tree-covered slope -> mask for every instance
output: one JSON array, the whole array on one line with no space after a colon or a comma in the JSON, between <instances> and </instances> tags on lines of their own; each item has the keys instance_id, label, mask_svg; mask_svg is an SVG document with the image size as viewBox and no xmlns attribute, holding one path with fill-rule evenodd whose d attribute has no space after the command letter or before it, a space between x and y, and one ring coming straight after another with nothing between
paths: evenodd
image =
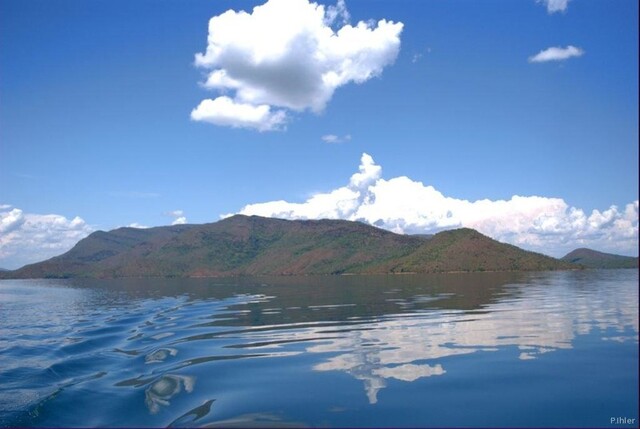
<instances>
[{"instance_id":1,"label":"tree-covered slope","mask_svg":"<svg viewBox=\"0 0 640 429\"><path fill-rule=\"evenodd\" d=\"M447 231L428 237L401 235L360 223L341 220L316 220L296 221L237 215L214 223L199 225L184 225L144 229L122 228L107 232L96 232L82 240L67 253L40 263L32 264L15 271L0 274L4 277L37 278L44 277L107 277L278 275L372 273L483 271L549 270L575 268L572 264L495 241L471 229L463 229Z\"/></svg>"}]
</instances>

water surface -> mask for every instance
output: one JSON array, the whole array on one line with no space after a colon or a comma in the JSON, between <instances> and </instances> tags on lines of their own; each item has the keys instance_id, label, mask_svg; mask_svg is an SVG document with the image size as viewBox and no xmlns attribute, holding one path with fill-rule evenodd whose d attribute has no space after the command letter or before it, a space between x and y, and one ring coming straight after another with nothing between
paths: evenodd
<instances>
[{"instance_id":1,"label":"water surface","mask_svg":"<svg viewBox=\"0 0 640 429\"><path fill-rule=\"evenodd\" d=\"M349 276L219 279L30 280L0 280L0 426L179 426L238 427L478 426L629 427L613 421L618 416L638 421L638 270L597 270L575 272L458 274L422 276Z\"/></svg>"}]
</instances>

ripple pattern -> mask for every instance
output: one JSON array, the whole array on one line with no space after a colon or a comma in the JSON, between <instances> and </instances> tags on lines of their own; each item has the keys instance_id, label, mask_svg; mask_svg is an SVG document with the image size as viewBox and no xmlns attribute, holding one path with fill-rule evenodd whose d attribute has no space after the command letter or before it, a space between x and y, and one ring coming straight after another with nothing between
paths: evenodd
<instances>
[{"instance_id":1,"label":"ripple pattern","mask_svg":"<svg viewBox=\"0 0 640 429\"><path fill-rule=\"evenodd\" d=\"M132 290L127 283L84 284L65 281L0 281L0 426L158 426L275 425L350 425L362 421L364 409L384 420L383 410L405 407L414 402L396 403L394 398L413 397L415 388L436 390L445 396L464 377L478 381L489 368L501 376L496 361L525 371L524 363L541 360L550 364L580 346L615 357L624 366L637 359L638 329L638 270L596 272L538 273L513 277L457 276L451 285L441 277L402 279L324 279L324 283L270 284L262 280L247 284L149 281L136 284ZM325 411L300 412L313 403ZM425 418L419 409L412 409L416 419ZM426 423L409 419L406 424ZM629 344L636 354L629 356ZM381 395L387 390L395 396Z\"/></svg>"}]
</instances>

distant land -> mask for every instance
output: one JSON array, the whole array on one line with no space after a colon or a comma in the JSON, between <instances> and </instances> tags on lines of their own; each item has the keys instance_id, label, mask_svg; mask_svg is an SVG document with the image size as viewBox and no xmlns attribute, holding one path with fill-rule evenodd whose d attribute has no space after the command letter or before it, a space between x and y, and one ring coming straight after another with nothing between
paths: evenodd
<instances>
[{"instance_id":1,"label":"distant land","mask_svg":"<svg viewBox=\"0 0 640 429\"><path fill-rule=\"evenodd\" d=\"M574 269L581 268L574 264L496 241L474 230L465 228L441 232L432 236L400 235L362 223L342 220L285 220L252 216L236 215L213 223L198 225L178 225L145 229L121 228L108 232L98 231L81 240L67 253L39 263L28 265L14 271L0 273L1 278L132 277L200 277L258 275L433 273L439 272L518 271Z\"/></svg>"},{"instance_id":2,"label":"distant land","mask_svg":"<svg viewBox=\"0 0 640 429\"><path fill-rule=\"evenodd\" d=\"M579 248L562 257L561 260L568 262L582 265L589 268L598 268L602 269L611 268L639 268L639 258L605 253L586 248Z\"/></svg>"}]
</instances>

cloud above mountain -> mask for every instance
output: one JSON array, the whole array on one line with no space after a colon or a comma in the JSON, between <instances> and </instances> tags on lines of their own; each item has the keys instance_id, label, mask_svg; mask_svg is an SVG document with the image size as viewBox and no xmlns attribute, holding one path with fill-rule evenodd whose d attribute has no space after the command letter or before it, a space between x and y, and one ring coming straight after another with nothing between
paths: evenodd
<instances>
[{"instance_id":1,"label":"cloud above mountain","mask_svg":"<svg viewBox=\"0 0 640 429\"><path fill-rule=\"evenodd\" d=\"M633 254L637 252L638 240L638 200L634 201L621 208L613 205L603 210L594 209L589 213L582 209L569 206L563 199L539 196L513 196L507 200L485 200L472 201L446 196L433 187L403 176L387 179L382 178L382 167L376 164L371 156L363 153L358 173L352 175L347 185L324 193L318 193L303 202L298 203L281 200L246 205L238 213L248 215L256 215L289 219L315 219L328 218L360 221L399 233L433 233L446 229L465 227L473 228L495 239L528 249L556 256L561 256L577 247L589 247L614 253Z\"/></svg>"},{"instance_id":2,"label":"cloud above mountain","mask_svg":"<svg viewBox=\"0 0 640 429\"><path fill-rule=\"evenodd\" d=\"M173 218L171 225L180 225L185 224L187 223L187 219L185 215L183 210L172 210L174 211L167 212L167 215Z\"/></svg>"},{"instance_id":3,"label":"cloud above mountain","mask_svg":"<svg viewBox=\"0 0 640 429\"><path fill-rule=\"evenodd\" d=\"M403 24L381 19L377 23L361 21L354 25L349 24L350 15L343 0L339 0L336 5L327 7L305 0L268 0L265 4L255 7L251 13L229 10L210 19L206 51L195 55L195 65L207 71L202 87L220 93L217 98L203 100L191 113L192 120L208 122L221 126L269 131L285 129L291 112L311 111L317 113L324 109L338 87L351 83L362 83L381 74L384 68L393 63L398 55Z\"/></svg>"},{"instance_id":4,"label":"cloud above mountain","mask_svg":"<svg viewBox=\"0 0 640 429\"><path fill-rule=\"evenodd\" d=\"M27 213L20 209L7 204L0 204L0 268L11 269L18 268L26 264L37 262L59 255L69 250L80 240L96 230L77 215L72 219L56 214L41 214ZM172 219L171 225L179 225L188 223L186 215L183 210L173 210L163 214ZM126 225L133 228L148 228L150 227L136 222Z\"/></svg>"},{"instance_id":5,"label":"cloud above mountain","mask_svg":"<svg viewBox=\"0 0 640 429\"><path fill-rule=\"evenodd\" d=\"M77 216L71 219L55 214L34 214L26 213L22 210L8 205L0 205L0 262L3 268L17 268L27 263L37 262L60 254L69 249L81 239L93 232L93 228L81 218Z\"/></svg>"}]
</instances>

